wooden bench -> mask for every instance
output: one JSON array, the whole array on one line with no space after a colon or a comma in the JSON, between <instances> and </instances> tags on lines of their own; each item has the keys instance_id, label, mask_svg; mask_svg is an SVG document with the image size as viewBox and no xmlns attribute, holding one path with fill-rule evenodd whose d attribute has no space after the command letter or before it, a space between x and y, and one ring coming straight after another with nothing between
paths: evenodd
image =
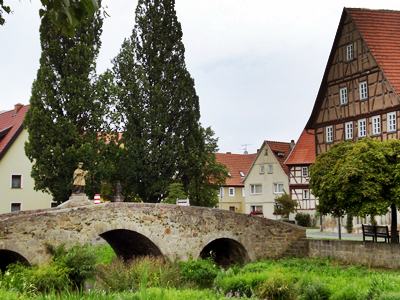
<instances>
[{"instance_id":1,"label":"wooden bench","mask_svg":"<svg viewBox=\"0 0 400 300\"><path fill-rule=\"evenodd\" d=\"M385 243L386 243L390 242L390 236L391 238L389 231L388 226L368 225L366 225L362 224L363 238L364 243L366 241L366 237L372 237L372 241L374 242L378 242L378 238L383 238Z\"/></svg>"}]
</instances>

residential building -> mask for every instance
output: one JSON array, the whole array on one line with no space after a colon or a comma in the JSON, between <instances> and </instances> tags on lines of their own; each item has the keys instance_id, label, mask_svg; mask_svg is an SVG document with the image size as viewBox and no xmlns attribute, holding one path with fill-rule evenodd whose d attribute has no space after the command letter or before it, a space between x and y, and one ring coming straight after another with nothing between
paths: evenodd
<instances>
[{"instance_id":1,"label":"residential building","mask_svg":"<svg viewBox=\"0 0 400 300\"><path fill-rule=\"evenodd\" d=\"M344 8L329 57L318 94L306 128L315 130L315 140L316 154L318 155L326 151L338 142L346 140L353 141L366 137L382 140L400 138L399 126L400 90L400 11L376 10L349 8Z\"/></svg>"},{"instance_id":2,"label":"residential building","mask_svg":"<svg viewBox=\"0 0 400 300\"><path fill-rule=\"evenodd\" d=\"M289 169L289 192L291 199L297 201L297 211L300 212L314 214L316 209L317 201L309 186L309 168L315 161L315 142L314 131L311 129L305 129L301 134L296 144L285 161L285 163Z\"/></svg>"},{"instance_id":3,"label":"residential building","mask_svg":"<svg viewBox=\"0 0 400 300\"><path fill-rule=\"evenodd\" d=\"M16 104L14 109L9 111L0 112L0 213L7 213L15 211L47 208L51 208L52 200L51 195L34 190L34 182L31 176L31 171L32 165L25 154L24 145L28 138L28 133L23 127L23 121L29 106L25 106L21 104Z\"/></svg>"},{"instance_id":4,"label":"residential building","mask_svg":"<svg viewBox=\"0 0 400 300\"><path fill-rule=\"evenodd\" d=\"M289 193L288 178L289 169L284 163L289 153L291 148L295 144L290 143L271 141L264 141L261 147L257 152L257 155L247 175L244 180L245 188L245 213L262 213L265 218L277 218L273 213L274 212L275 198L285 193Z\"/></svg>"},{"instance_id":5,"label":"residential building","mask_svg":"<svg viewBox=\"0 0 400 300\"><path fill-rule=\"evenodd\" d=\"M226 166L228 173L228 177L226 181L225 185L221 186L220 190L218 208L243 213L245 212L244 207L244 200L245 196L244 185L243 181L249 170L257 154L233 154L230 152L225 153L216 153L216 158L218 162Z\"/></svg>"}]
</instances>

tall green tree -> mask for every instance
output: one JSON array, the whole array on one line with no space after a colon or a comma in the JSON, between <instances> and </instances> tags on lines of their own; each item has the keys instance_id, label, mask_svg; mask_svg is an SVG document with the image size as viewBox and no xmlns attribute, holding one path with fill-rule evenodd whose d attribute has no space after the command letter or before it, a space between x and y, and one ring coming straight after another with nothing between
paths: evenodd
<instances>
[{"instance_id":1,"label":"tall green tree","mask_svg":"<svg viewBox=\"0 0 400 300\"><path fill-rule=\"evenodd\" d=\"M208 193L208 188L215 191L215 186L205 182L206 177L218 178L222 176L215 161L214 154L209 149L215 150L214 144L208 145L210 131L202 128L200 122L199 100L194 87L194 82L186 68L181 26L177 19L174 0L139 0L136 12L136 24L130 38L124 41L120 53L114 60L114 71L119 101L118 108L121 113L121 123L125 124L123 139L126 163L122 172L130 183L129 188L131 193L136 194L146 202L158 202L166 196L167 187L173 182L181 182L191 199L197 199L193 203L211 206L214 202L213 192ZM215 172L219 174L205 174Z\"/></svg>"},{"instance_id":2,"label":"tall green tree","mask_svg":"<svg viewBox=\"0 0 400 300\"><path fill-rule=\"evenodd\" d=\"M70 0L66 1L64 0L41 0L42 7L39 11L39 14L42 18L45 17L51 21L53 25L63 32L64 34L73 35L75 28L86 19L92 17L99 8L100 4L98 0ZM5 24L5 19L4 15L11 13L11 7L3 2L5 0L0 0L0 25Z\"/></svg>"},{"instance_id":3,"label":"tall green tree","mask_svg":"<svg viewBox=\"0 0 400 300\"><path fill-rule=\"evenodd\" d=\"M346 142L337 145L327 152L319 156L310 171L310 184L314 194L319 200L318 210L324 214L330 213L336 216L342 216L347 213L358 216L362 216L367 214L374 215L386 214L390 207L392 214L392 220L391 229L394 234L392 239L396 239L397 227L397 208L400 203L400 140L390 140L382 142L370 139L364 139L354 143Z\"/></svg>"},{"instance_id":4,"label":"tall green tree","mask_svg":"<svg viewBox=\"0 0 400 300\"><path fill-rule=\"evenodd\" d=\"M33 162L32 175L35 181L35 189L51 193L57 202L62 202L68 199L71 189L72 174L79 161L84 162L84 168L90 171L87 183L87 190L90 194L98 184L95 180L99 171L97 158L99 153L98 145L103 141L98 138L98 132L102 131L105 104L97 99L95 67L95 63L101 44L100 37L102 25L102 18L98 12L91 17L84 20L74 32L73 36L66 36L55 26L48 16L43 16L40 28L40 37L42 52L37 77L33 84L29 110L26 117L25 125L29 133L29 138L25 148L28 158Z\"/></svg>"}]
</instances>

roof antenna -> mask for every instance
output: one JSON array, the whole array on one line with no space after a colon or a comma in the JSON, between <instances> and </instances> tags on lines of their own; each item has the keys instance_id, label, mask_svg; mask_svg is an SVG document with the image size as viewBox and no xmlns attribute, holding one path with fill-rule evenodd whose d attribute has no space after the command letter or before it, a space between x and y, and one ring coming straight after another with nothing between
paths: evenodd
<instances>
[{"instance_id":1,"label":"roof antenna","mask_svg":"<svg viewBox=\"0 0 400 300\"><path fill-rule=\"evenodd\" d=\"M248 149L246 148L252 144L242 144L241 147L242 150L244 151L243 154L248 154Z\"/></svg>"}]
</instances>

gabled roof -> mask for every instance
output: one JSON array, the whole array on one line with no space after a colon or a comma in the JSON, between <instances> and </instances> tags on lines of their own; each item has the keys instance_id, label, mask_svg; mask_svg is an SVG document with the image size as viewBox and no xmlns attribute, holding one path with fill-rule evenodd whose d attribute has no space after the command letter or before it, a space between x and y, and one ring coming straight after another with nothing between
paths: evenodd
<instances>
[{"instance_id":1,"label":"gabled roof","mask_svg":"<svg viewBox=\"0 0 400 300\"><path fill-rule=\"evenodd\" d=\"M244 178L247 174L251 166L257 155L258 154L243 154L221 153L216 153L216 160L220 163L225 165L230 175L226 180L226 186L244 186L243 181ZM242 172L244 176L241 176L240 172Z\"/></svg>"},{"instance_id":2,"label":"gabled roof","mask_svg":"<svg viewBox=\"0 0 400 300\"><path fill-rule=\"evenodd\" d=\"M304 129L299 138L294 148L293 148L285 162L286 165L294 165L311 164L315 162L316 155L315 152L315 143L314 130L310 129Z\"/></svg>"},{"instance_id":3,"label":"gabled roof","mask_svg":"<svg viewBox=\"0 0 400 300\"><path fill-rule=\"evenodd\" d=\"M289 174L289 170L285 163L284 163L290 152L291 148L291 144L286 142L268 141L266 139L265 143L269 146L271 150L274 154L276 158L279 162L282 168L286 174Z\"/></svg>"},{"instance_id":4,"label":"gabled roof","mask_svg":"<svg viewBox=\"0 0 400 300\"><path fill-rule=\"evenodd\" d=\"M29 107L28 105L17 104L13 110L1 112L0 115L0 159L3 157L7 150L12 144L15 140L23 128L23 123L25 116L26 112L28 111Z\"/></svg>"},{"instance_id":5,"label":"gabled roof","mask_svg":"<svg viewBox=\"0 0 400 300\"><path fill-rule=\"evenodd\" d=\"M323 94L326 88L328 74L330 66L334 58L335 50L339 40L346 17L350 16L361 36L363 41L370 50L372 55L386 78L397 94L400 92L400 11L382 10L375 10L356 8L344 8L342 14L325 70L324 74L311 116L307 123L306 128L311 128L313 121L317 116L319 110L323 100Z\"/></svg>"}]
</instances>

